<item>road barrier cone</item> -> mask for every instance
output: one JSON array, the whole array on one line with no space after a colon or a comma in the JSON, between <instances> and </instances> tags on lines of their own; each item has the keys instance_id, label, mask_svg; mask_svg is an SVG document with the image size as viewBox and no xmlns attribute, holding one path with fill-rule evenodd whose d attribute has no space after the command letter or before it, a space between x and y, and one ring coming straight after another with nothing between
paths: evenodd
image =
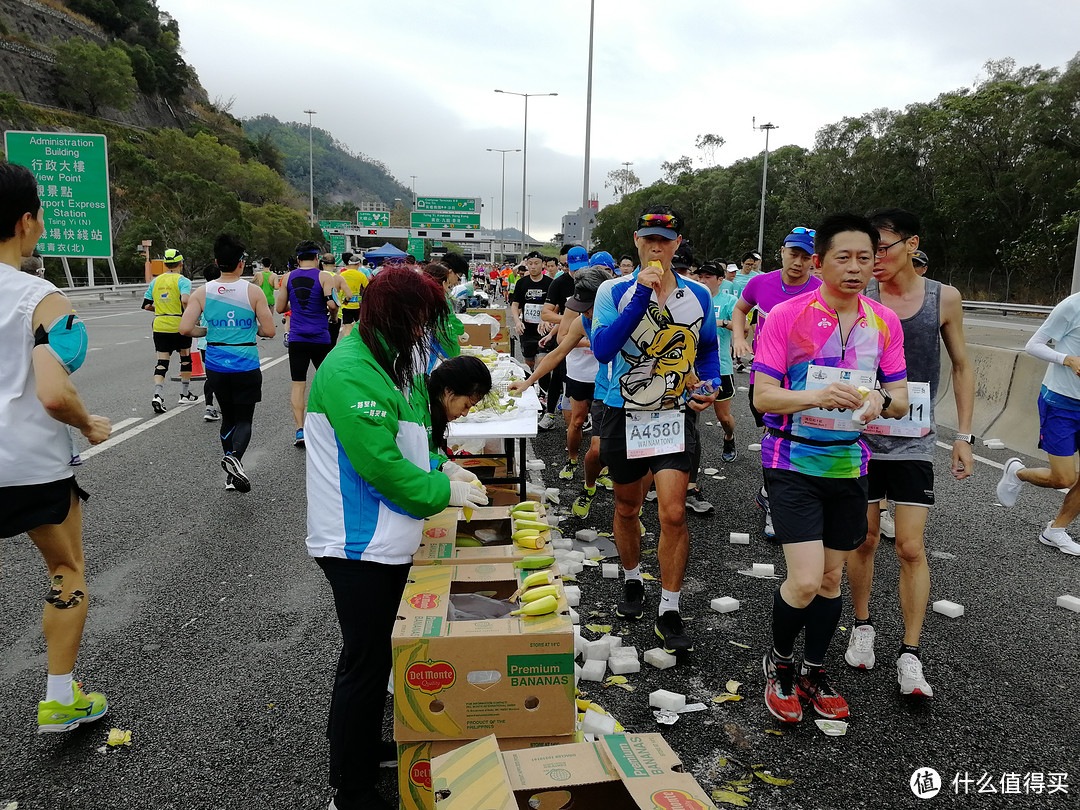
<instances>
[{"instance_id":1,"label":"road barrier cone","mask_svg":"<svg viewBox=\"0 0 1080 810\"><path fill-rule=\"evenodd\" d=\"M202 381L206 380L206 375L201 353L197 350L193 348L191 351L192 369L191 381ZM171 377L171 381L181 381L181 377L179 375Z\"/></svg>"}]
</instances>

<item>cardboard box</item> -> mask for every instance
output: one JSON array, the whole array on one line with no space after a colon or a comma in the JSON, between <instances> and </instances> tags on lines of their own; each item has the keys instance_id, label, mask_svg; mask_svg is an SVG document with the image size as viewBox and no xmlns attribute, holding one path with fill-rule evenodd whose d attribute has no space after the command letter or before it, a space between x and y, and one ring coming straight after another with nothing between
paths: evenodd
<instances>
[{"instance_id":1,"label":"cardboard box","mask_svg":"<svg viewBox=\"0 0 1080 810\"><path fill-rule=\"evenodd\" d=\"M451 752L471 742L467 740L439 740L398 744L398 774L399 810L436 810L431 779L431 760L435 757ZM581 733L567 736L509 738L496 739L497 745L502 752L527 748L569 744L581 741Z\"/></svg>"},{"instance_id":2,"label":"cardboard box","mask_svg":"<svg viewBox=\"0 0 1080 810\"><path fill-rule=\"evenodd\" d=\"M659 734L620 734L603 736L598 742L501 752L494 737L487 737L432 759L431 777L438 810L516 810L533 807L549 810L577 809L630 810L717 810L715 806L691 775L682 772L682 763Z\"/></svg>"},{"instance_id":3,"label":"cardboard box","mask_svg":"<svg viewBox=\"0 0 1080 810\"><path fill-rule=\"evenodd\" d=\"M473 510L471 520L466 520L461 510L454 506L426 520L420 547L413 557L413 565L452 564L510 563L531 555L553 556L550 532L541 532L546 541L542 549L521 548L512 541L511 506L478 507ZM542 518L545 513L542 509L533 515ZM458 545L464 537L468 545ZM470 543L483 542L479 547Z\"/></svg>"},{"instance_id":4,"label":"cardboard box","mask_svg":"<svg viewBox=\"0 0 1080 810\"><path fill-rule=\"evenodd\" d=\"M486 324L464 324L464 333L467 338L468 345L486 348L492 348L493 340L491 336L490 326Z\"/></svg>"},{"instance_id":5,"label":"cardboard box","mask_svg":"<svg viewBox=\"0 0 1080 810\"><path fill-rule=\"evenodd\" d=\"M507 312L505 308L474 308L466 310L466 314L473 315L487 315L496 319L504 332L507 322Z\"/></svg>"},{"instance_id":6,"label":"cardboard box","mask_svg":"<svg viewBox=\"0 0 1080 810\"><path fill-rule=\"evenodd\" d=\"M476 739L493 733L500 737L553 736L572 734L575 730L574 635L561 583L557 583L559 607L555 613L535 617L517 616L481 621L449 621L448 612L450 593L491 593L496 598L509 598L529 572L516 569L510 563L414 566L409 574L392 637L394 669L394 739L401 743L445 739Z\"/></svg>"}]
</instances>

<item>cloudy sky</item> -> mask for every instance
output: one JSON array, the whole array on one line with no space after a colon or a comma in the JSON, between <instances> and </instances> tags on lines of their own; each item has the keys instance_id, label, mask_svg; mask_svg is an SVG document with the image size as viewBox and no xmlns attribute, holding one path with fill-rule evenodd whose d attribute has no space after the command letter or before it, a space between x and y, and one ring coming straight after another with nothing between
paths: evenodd
<instances>
[{"instance_id":1,"label":"cloudy sky","mask_svg":"<svg viewBox=\"0 0 1080 810\"><path fill-rule=\"evenodd\" d=\"M522 146L523 99L493 90L559 94L529 101L528 181L530 233L544 240L560 229L561 216L582 203L589 20L587 0L160 0L159 7L179 20L183 51L213 100L232 101L232 114L243 117L269 113L282 120L306 121L305 109L317 110L314 122L354 150L383 161L397 178L423 195L485 197L484 226L500 221L501 156L484 151ZM722 165L761 151L765 137L751 123L775 122L769 148L791 143L810 148L819 127L879 107L898 109L977 82L987 60L1011 57L1022 65L1062 66L1077 53L1080 3L1051 0L886 0L872 4L851 0L665 0L596 0L590 188L604 206L613 199L605 177L626 160L646 185L660 178L660 164L690 154L702 166L694 138L712 132L727 139L715 160ZM521 214L522 154L506 154L506 224Z\"/></svg>"}]
</instances>

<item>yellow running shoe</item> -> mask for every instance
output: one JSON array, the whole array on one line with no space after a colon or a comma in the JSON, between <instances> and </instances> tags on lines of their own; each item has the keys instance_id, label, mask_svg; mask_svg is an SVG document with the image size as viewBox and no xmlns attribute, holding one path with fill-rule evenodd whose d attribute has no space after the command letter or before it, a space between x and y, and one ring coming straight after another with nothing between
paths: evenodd
<instances>
[{"instance_id":1,"label":"yellow running shoe","mask_svg":"<svg viewBox=\"0 0 1080 810\"><path fill-rule=\"evenodd\" d=\"M67 705L54 701L39 701L38 719L39 733L62 732L67 731L82 723L92 722L102 717L108 711L108 703L104 694L93 692L85 695L81 690L79 683L73 683L74 701Z\"/></svg>"}]
</instances>

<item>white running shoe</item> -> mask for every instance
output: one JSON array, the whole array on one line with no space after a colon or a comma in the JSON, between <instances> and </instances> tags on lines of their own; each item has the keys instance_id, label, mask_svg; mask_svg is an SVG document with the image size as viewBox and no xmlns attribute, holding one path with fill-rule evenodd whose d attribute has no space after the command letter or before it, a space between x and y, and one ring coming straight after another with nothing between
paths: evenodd
<instances>
[{"instance_id":1,"label":"white running shoe","mask_svg":"<svg viewBox=\"0 0 1080 810\"><path fill-rule=\"evenodd\" d=\"M890 539L895 539L895 523L893 518L887 507L880 510L880 536Z\"/></svg>"},{"instance_id":2,"label":"white running shoe","mask_svg":"<svg viewBox=\"0 0 1080 810\"><path fill-rule=\"evenodd\" d=\"M198 396L190 392L186 393L187 394L181 393L178 399L178 404L184 405L197 403L199 400Z\"/></svg>"},{"instance_id":3,"label":"white running shoe","mask_svg":"<svg viewBox=\"0 0 1080 810\"><path fill-rule=\"evenodd\" d=\"M904 653L897 660L897 679L901 694L906 695L917 695L929 698L933 696L933 690L924 677L921 661L918 657L910 653Z\"/></svg>"},{"instance_id":4,"label":"white running shoe","mask_svg":"<svg viewBox=\"0 0 1080 810\"><path fill-rule=\"evenodd\" d=\"M1042 544L1056 548L1065 554L1075 556L1080 556L1080 544L1073 540L1066 529L1052 526L1052 520L1041 534L1039 539Z\"/></svg>"},{"instance_id":5,"label":"white running shoe","mask_svg":"<svg viewBox=\"0 0 1080 810\"><path fill-rule=\"evenodd\" d=\"M847 650L844 657L846 662L852 667L870 670L875 666L876 660L874 650L874 644L876 633L873 625L857 625L852 629Z\"/></svg>"},{"instance_id":6,"label":"white running shoe","mask_svg":"<svg viewBox=\"0 0 1080 810\"><path fill-rule=\"evenodd\" d=\"M996 492L999 502L1005 507L1012 507L1016 502L1023 484L1017 476L1017 472L1025 467L1019 458L1013 457L1006 461L1002 475L998 483Z\"/></svg>"},{"instance_id":7,"label":"white running shoe","mask_svg":"<svg viewBox=\"0 0 1080 810\"><path fill-rule=\"evenodd\" d=\"M553 414L549 413L545 413L540 419L538 423L538 430L550 430L554 428L555 424L555 418Z\"/></svg>"}]
</instances>

